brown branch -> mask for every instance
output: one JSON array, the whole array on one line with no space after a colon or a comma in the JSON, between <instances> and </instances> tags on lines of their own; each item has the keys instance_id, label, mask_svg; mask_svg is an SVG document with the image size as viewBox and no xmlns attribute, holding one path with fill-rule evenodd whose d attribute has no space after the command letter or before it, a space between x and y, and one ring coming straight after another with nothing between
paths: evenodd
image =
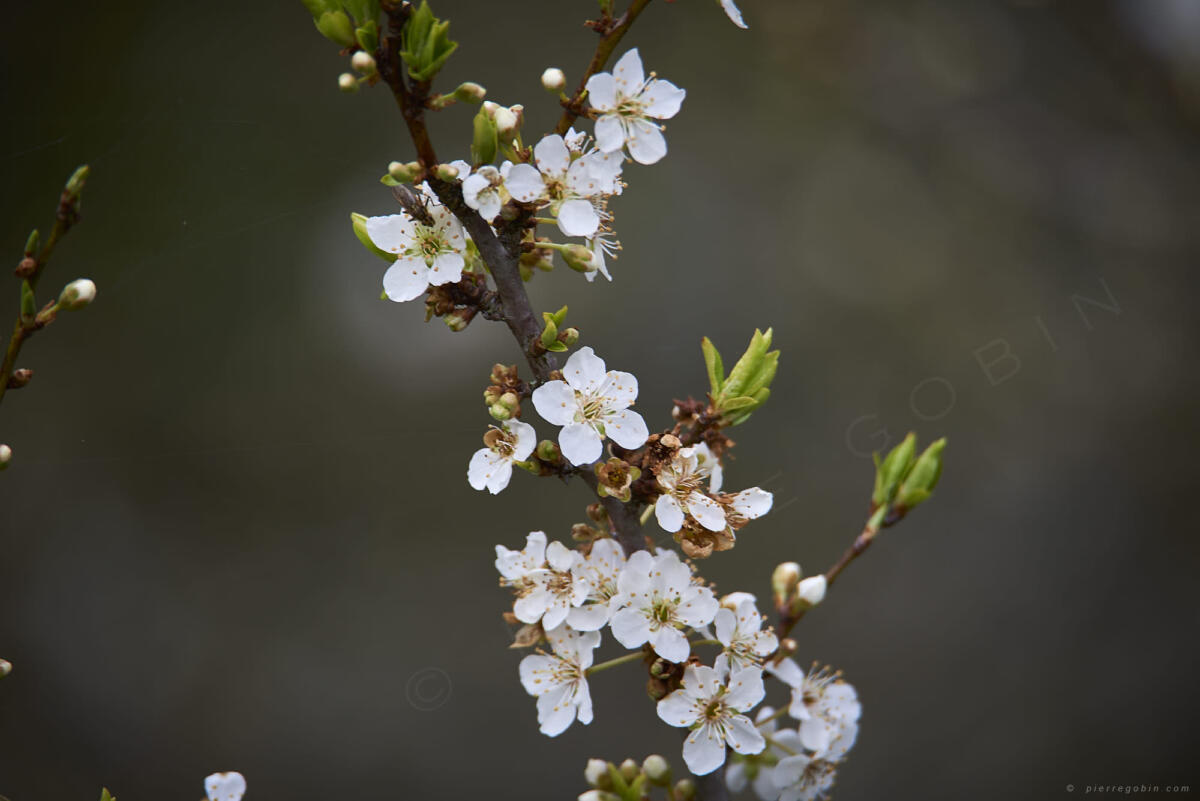
<instances>
[{"instance_id":1,"label":"brown branch","mask_svg":"<svg viewBox=\"0 0 1200 801\"><path fill-rule=\"evenodd\" d=\"M590 25L602 36L595 52L573 96L562 102L564 111L555 128L555 133L562 135L566 133L577 118L585 112L583 103L587 82L590 77L604 68L616 47L638 16L649 4L650 0L634 0L626 11L618 20L608 16Z\"/></svg>"}]
</instances>

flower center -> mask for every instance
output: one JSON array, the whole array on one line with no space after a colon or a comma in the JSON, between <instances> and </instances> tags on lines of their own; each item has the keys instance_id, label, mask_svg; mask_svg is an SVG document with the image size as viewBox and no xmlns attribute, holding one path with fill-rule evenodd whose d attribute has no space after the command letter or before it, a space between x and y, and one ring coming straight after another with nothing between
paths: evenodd
<instances>
[{"instance_id":1,"label":"flower center","mask_svg":"<svg viewBox=\"0 0 1200 801\"><path fill-rule=\"evenodd\" d=\"M450 250L449 245L437 228L421 223L417 223L412 247L408 251L410 255L421 256L427 261L431 261L437 256Z\"/></svg>"}]
</instances>

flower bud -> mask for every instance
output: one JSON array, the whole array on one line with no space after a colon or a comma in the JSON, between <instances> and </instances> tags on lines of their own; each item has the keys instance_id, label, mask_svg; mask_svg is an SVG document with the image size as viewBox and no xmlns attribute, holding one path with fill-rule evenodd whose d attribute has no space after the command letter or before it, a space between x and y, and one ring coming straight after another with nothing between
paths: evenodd
<instances>
[{"instance_id":1,"label":"flower bud","mask_svg":"<svg viewBox=\"0 0 1200 801\"><path fill-rule=\"evenodd\" d=\"M642 766L642 770L650 781L656 785L665 786L670 782L671 774L671 769L666 759L660 755L654 754L647 757L644 761Z\"/></svg>"},{"instance_id":2,"label":"flower bud","mask_svg":"<svg viewBox=\"0 0 1200 801\"><path fill-rule=\"evenodd\" d=\"M502 421L508 420L513 417L512 411L507 407L501 403L496 403L489 407L489 413L494 419Z\"/></svg>"},{"instance_id":3,"label":"flower bud","mask_svg":"<svg viewBox=\"0 0 1200 801\"><path fill-rule=\"evenodd\" d=\"M451 182L457 179L459 175L458 168L448 164L438 164L435 169L435 174L438 179L447 182Z\"/></svg>"},{"instance_id":4,"label":"flower bud","mask_svg":"<svg viewBox=\"0 0 1200 801\"><path fill-rule=\"evenodd\" d=\"M482 102L486 94L486 89L478 83L470 82L464 82L457 87L453 93L453 95L458 101L463 102L478 103Z\"/></svg>"},{"instance_id":5,"label":"flower bud","mask_svg":"<svg viewBox=\"0 0 1200 801\"><path fill-rule=\"evenodd\" d=\"M338 78L338 89L345 93L356 93L359 89L358 81L352 73L342 73Z\"/></svg>"},{"instance_id":6,"label":"flower bud","mask_svg":"<svg viewBox=\"0 0 1200 801\"><path fill-rule=\"evenodd\" d=\"M20 278L28 278L33 275L37 268L37 260L31 256L27 255L20 260L17 267L13 273Z\"/></svg>"},{"instance_id":7,"label":"flower bud","mask_svg":"<svg viewBox=\"0 0 1200 801\"><path fill-rule=\"evenodd\" d=\"M374 58L367 52L361 50L354 53L351 59L351 65L354 70L364 75L371 75L375 73L376 69L376 63Z\"/></svg>"},{"instance_id":8,"label":"flower bud","mask_svg":"<svg viewBox=\"0 0 1200 801\"><path fill-rule=\"evenodd\" d=\"M549 92L557 92L563 90L566 84L565 74L560 68L548 68L542 73L541 82L544 89Z\"/></svg>"},{"instance_id":9,"label":"flower bud","mask_svg":"<svg viewBox=\"0 0 1200 801\"><path fill-rule=\"evenodd\" d=\"M388 166L388 175L400 183L411 183L417 178L421 171L421 165L417 162L402 163L397 161L391 161Z\"/></svg>"},{"instance_id":10,"label":"flower bud","mask_svg":"<svg viewBox=\"0 0 1200 801\"><path fill-rule=\"evenodd\" d=\"M63 310L79 310L90 304L96 296L96 286L91 280L82 278L71 282L60 293L58 304Z\"/></svg>"},{"instance_id":11,"label":"flower bud","mask_svg":"<svg viewBox=\"0 0 1200 801\"><path fill-rule=\"evenodd\" d=\"M571 347L575 345L579 339L580 333L576 327L569 327L559 332L558 340L568 347Z\"/></svg>"},{"instance_id":12,"label":"flower bud","mask_svg":"<svg viewBox=\"0 0 1200 801\"><path fill-rule=\"evenodd\" d=\"M591 272L597 269L593 259L593 255L591 250L584 246L576 244L572 244L567 246L560 251L568 266L573 270L583 273Z\"/></svg>"},{"instance_id":13,"label":"flower bud","mask_svg":"<svg viewBox=\"0 0 1200 801\"><path fill-rule=\"evenodd\" d=\"M608 769L608 763L604 760L593 758L588 760L585 770L585 778L590 786L601 789L606 789L611 786Z\"/></svg>"},{"instance_id":14,"label":"flower bud","mask_svg":"<svg viewBox=\"0 0 1200 801\"><path fill-rule=\"evenodd\" d=\"M556 463L561 460L561 453L556 443L550 440L541 440L536 447L536 454L538 459L545 462L552 463Z\"/></svg>"},{"instance_id":15,"label":"flower bud","mask_svg":"<svg viewBox=\"0 0 1200 801\"><path fill-rule=\"evenodd\" d=\"M690 779L681 779L676 784L674 790L677 801L690 801L696 797L696 790L695 783Z\"/></svg>"},{"instance_id":16,"label":"flower bud","mask_svg":"<svg viewBox=\"0 0 1200 801\"><path fill-rule=\"evenodd\" d=\"M809 606L816 606L824 599L827 587L827 581L824 575L819 574L808 578L801 581L798 586L798 597Z\"/></svg>"},{"instance_id":17,"label":"flower bud","mask_svg":"<svg viewBox=\"0 0 1200 801\"><path fill-rule=\"evenodd\" d=\"M0 444L0 471L7 469L11 462L12 458L12 449L6 444Z\"/></svg>"},{"instance_id":18,"label":"flower bud","mask_svg":"<svg viewBox=\"0 0 1200 801\"><path fill-rule=\"evenodd\" d=\"M637 763L632 759L625 759L619 767L619 771L623 779L629 782L633 782L640 773L640 769Z\"/></svg>"},{"instance_id":19,"label":"flower bud","mask_svg":"<svg viewBox=\"0 0 1200 801\"><path fill-rule=\"evenodd\" d=\"M621 797L615 793L594 789L585 792L578 796L578 801L621 801Z\"/></svg>"},{"instance_id":20,"label":"flower bud","mask_svg":"<svg viewBox=\"0 0 1200 801\"><path fill-rule=\"evenodd\" d=\"M780 606L787 602L791 597L800 581L802 574L800 566L797 562L786 562L777 565L772 575L772 590L776 606Z\"/></svg>"},{"instance_id":21,"label":"flower bud","mask_svg":"<svg viewBox=\"0 0 1200 801\"><path fill-rule=\"evenodd\" d=\"M500 140L506 142L512 139L518 127L518 116L511 109L501 106L494 111L493 120L497 130L497 134Z\"/></svg>"},{"instance_id":22,"label":"flower bud","mask_svg":"<svg viewBox=\"0 0 1200 801\"><path fill-rule=\"evenodd\" d=\"M12 667L11 663L4 659L0 659L0 678L4 677L11 673Z\"/></svg>"}]
</instances>

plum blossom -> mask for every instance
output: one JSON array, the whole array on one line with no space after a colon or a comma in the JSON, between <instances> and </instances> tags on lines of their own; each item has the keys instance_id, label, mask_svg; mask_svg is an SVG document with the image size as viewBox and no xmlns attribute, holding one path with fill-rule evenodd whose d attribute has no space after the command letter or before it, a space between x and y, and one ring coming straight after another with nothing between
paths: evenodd
<instances>
[{"instance_id":1,"label":"plum blossom","mask_svg":"<svg viewBox=\"0 0 1200 801\"><path fill-rule=\"evenodd\" d=\"M243 775L237 772L213 773L204 780L208 801L240 801L245 793L247 785Z\"/></svg>"},{"instance_id":2,"label":"plum blossom","mask_svg":"<svg viewBox=\"0 0 1200 801\"><path fill-rule=\"evenodd\" d=\"M570 357L563 370L564 380L549 381L536 389L532 396L534 406L541 417L551 424L562 426L558 441L563 454L571 464L578 466L593 463L602 455L604 437L611 439L623 448L632 449L642 446L648 437L648 430L641 415L629 409L638 395L638 380L630 373L606 370L605 362L595 355L591 347L584 347Z\"/></svg>"},{"instance_id":3,"label":"plum blossom","mask_svg":"<svg viewBox=\"0 0 1200 801\"><path fill-rule=\"evenodd\" d=\"M368 236L376 247L398 257L384 274L383 285L388 298L397 302L412 300L423 294L430 285L434 286L460 281L465 261L466 237L459 222L444 205L428 204L427 209L431 222L416 221L404 213L368 218L365 225Z\"/></svg>"},{"instance_id":4,"label":"plum blossom","mask_svg":"<svg viewBox=\"0 0 1200 801\"><path fill-rule=\"evenodd\" d=\"M586 87L590 104L599 113L595 126L597 145L602 152L611 153L627 147L632 158L642 164L653 164L666 155L667 147L660 125L652 120L670 119L678 113L687 92L668 81L655 78L646 79L639 54L636 48L626 52L617 62L612 73L597 73L589 78Z\"/></svg>"},{"instance_id":5,"label":"plum blossom","mask_svg":"<svg viewBox=\"0 0 1200 801\"><path fill-rule=\"evenodd\" d=\"M763 619L752 598L738 598L733 610L724 604L713 619L717 638L725 648L724 653L733 668L737 668L761 665L763 658L777 650L779 644L776 635L770 630L762 630Z\"/></svg>"},{"instance_id":6,"label":"plum blossom","mask_svg":"<svg viewBox=\"0 0 1200 801\"><path fill-rule=\"evenodd\" d=\"M689 665L686 669L680 688L658 702L657 711L660 718L671 726L692 728L683 746L683 759L694 775L705 775L715 770L725 761L727 745L739 754L757 754L764 750L766 741L750 719L741 713L748 711L761 702L765 694L761 669L757 667L730 669L726 661L719 658L715 667Z\"/></svg>"},{"instance_id":7,"label":"plum blossom","mask_svg":"<svg viewBox=\"0 0 1200 801\"><path fill-rule=\"evenodd\" d=\"M723 531L726 527L726 514L720 505L702 490L703 482L709 475L700 470L695 448L681 448L670 463L663 465L656 479L662 493L656 501L655 514L659 525L666 531L673 533L679 531L684 523L685 517L689 515L710 531Z\"/></svg>"},{"instance_id":8,"label":"plum blossom","mask_svg":"<svg viewBox=\"0 0 1200 801\"><path fill-rule=\"evenodd\" d=\"M627 648L638 648L648 642L659 656L672 662L683 663L690 655L690 645L680 627L698 628L711 623L718 610L718 602L710 589L693 583L691 568L680 560L676 552L664 550L655 556L645 551L638 551L630 556L618 579L618 595L611 601L616 610L612 616L611 627L614 637Z\"/></svg>"},{"instance_id":9,"label":"plum blossom","mask_svg":"<svg viewBox=\"0 0 1200 801\"><path fill-rule=\"evenodd\" d=\"M854 687L841 679L839 673L814 665L807 673L799 686L793 688L789 714L800 722L799 732L803 746L819 755L827 752L843 727L849 724L856 724L861 714L861 706Z\"/></svg>"},{"instance_id":10,"label":"plum blossom","mask_svg":"<svg viewBox=\"0 0 1200 801\"><path fill-rule=\"evenodd\" d=\"M779 790L778 801L816 801L826 798L835 781L837 764L844 759L857 738L858 724L852 721L844 721L835 734L826 750L820 753L791 755L781 758L772 773L771 779Z\"/></svg>"},{"instance_id":11,"label":"plum blossom","mask_svg":"<svg viewBox=\"0 0 1200 801\"><path fill-rule=\"evenodd\" d=\"M797 731L793 729L777 730L774 708L764 705L756 715L756 728L771 740L765 749L757 755L743 755L728 766L725 777L728 789L739 794L751 783L757 796L764 801L777 801L781 792L774 779L774 768L782 758L803 752Z\"/></svg>"},{"instance_id":12,"label":"plum blossom","mask_svg":"<svg viewBox=\"0 0 1200 801\"><path fill-rule=\"evenodd\" d=\"M524 203L549 202L561 231L569 236L592 237L600 227L601 216L595 205L602 194L611 194L620 172L619 159L614 166L611 159L598 151L572 159L572 152L561 135L554 134L543 137L533 149L535 164L514 164L505 177L505 185L512 198Z\"/></svg>"},{"instance_id":13,"label":"plum blossom","mask_svg":"<svg viewBox=\"0 0 1200 801\"><path fill-rule=\"evenodd\" d=\"M582 604L588 596L588 584L576 571L581 555L556 541L547 546L545 532L535 531L528 534L526 547L521 551L514 551L497 544L495 564L502 577L501 585L513 587L517 596L513 611L518 620L527 624L541 622L544 629L549 631L565 621L571 609Z\"/></svg>"},{"instance_id":14,"label":"plum blossom","mask_svg":"<svg viewBox=\"0 0 1200 801\"><path fill-rule=\"evenodd\" d=\"M748 27L744 20L742 13L734 1L735 0L719 0L720 5L732 22L738 27L746 30Z\"/></svg>"},{"instance_id":15,"label":"plum blossom","mask_svg":"<svg viewBox=\"0 0 1200 801\"><path fill-rule=\"evenodd\" d=\"M597 631L581 633L564 624L546 631L546 636L552 647L553 655L542 653L526 656L518 666L522 685L529 694L537 697L538 722L542 733L552 737L561 734L577 719L586 726L593 720L593 712L586 672L593 662L593 651L600 644L601 634Z\"/></svg>"},{"instance_id":16,"label":"plum blossom","mask_svg":"<svg viewBox=\"0 0 1200 801\"><path fill-rule=\"evenodd\" d=\"M463 199L467 206L475 210L488 222L492 222L499 213L503 204L502 190L505 170L512 167L508 161L499 169L490 165L486 165L473 172L462 180Z\"/></svg>"},{"instance_id":17,"label":"plum blossom","mask_svg":"<svg viewBox=\"0 0 1200 801\"><path fill-rule=\"evenodd\" d=\"M594 542L589 553L581 558L574 572L582 578L588 589L584 604L571 608L567 618L568 625L579 631L592 631L600 629L609 622L613 611L611 602L618 592L618 578L626 563L624 552L620 544L612 539L601 539Z\"/></svg>"},{"instance_id":18,"label":"plum blossom","mask_svg":"<svg viewBox=\"0 0 1200 801\"><path fill-rule=\"evenodd\" d=\"M480 490L486 489L496 495L509 485L512 473L514 462L524 462L536 447L537 437L533 426L518 420L510 420L497 427L492 427L484 437L485 447L475 452L470 461L468 469L468 480L473 489Z\"/></svg>"}]
</instances>

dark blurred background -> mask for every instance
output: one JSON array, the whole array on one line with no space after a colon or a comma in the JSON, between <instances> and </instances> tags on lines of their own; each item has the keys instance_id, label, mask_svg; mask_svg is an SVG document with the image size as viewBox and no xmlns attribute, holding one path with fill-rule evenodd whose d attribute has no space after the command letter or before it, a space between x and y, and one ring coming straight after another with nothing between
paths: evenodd
<instances>
[{"instance_id":1,"label":"dark blurred background","mask_svg":"<svg viewBox=\"0 0 1200 801\"><path fill-rule=\"evenodd\" d=\"M641 377L639 406L653 428L667 425L671 397L703 393L702 335L735 356L755 326L773 325L784 357L772 402L741 429L726 485L770 487L776 510L702 568L723 590L750 589L766 600L772 565L793 558L813 573L830 565L861 527L873 470L864 455L915 428L925 440L949 436L948 467L936 499L883 537L797 630L801 658L839 665L865 701L861 738L836 788L839 799L1061 798L1092 784L1196 784L1197 618L1195 301L1200 187L1200 3L1188 0L1090 2L743 0L750 31L735 30L712 0L654 3L628 38L651 68L689 90L661 165L626 169L630 190L613 205L625 250L608 285L560 269L530 285L538 310L570 304L572 320L610 365ZM17 454L0 487L0 655L16 665L0 686L0 792L18 801L94 798L103 783L122 799L197 799L209 771L242 770L255 799L575 798L586 758L664 754L680 766L678 733L657 722L636 668L593 680L598 719L551 742L537 732L533 700L522 691L492 562L495 542L517 547L534 527L564 539L590 496L519 475L498 499L468 489L464 469L489 420L479 398L492 362L519 359L505 328L480 320L462 335L378 297L383 266L353 239L348 213L389 214L396 207L377 179L389 160L413 157L391 97L381 89L348 98L334 84L348 63L316 32L300 2L168 4L138 2L7 5L3 24L0 239L14 266L28 230L49 225L60 184L79 162L93 165L81 226L61 246L43 280L46 294L79 275L97 280L98 302L31 341L20 362L38 375L4 404L0 436ZM537 81L544 66L562 66L573 86L591 53L593 2L437 2L461 45L441 81L479 80L497 102L526 104L530 139L553 122L556 106ZM471 109L441 113L434 128L444 158L467 153ZM5 318L16 312L17 282L6 278Z\"/></svg>"}]
</instances>

